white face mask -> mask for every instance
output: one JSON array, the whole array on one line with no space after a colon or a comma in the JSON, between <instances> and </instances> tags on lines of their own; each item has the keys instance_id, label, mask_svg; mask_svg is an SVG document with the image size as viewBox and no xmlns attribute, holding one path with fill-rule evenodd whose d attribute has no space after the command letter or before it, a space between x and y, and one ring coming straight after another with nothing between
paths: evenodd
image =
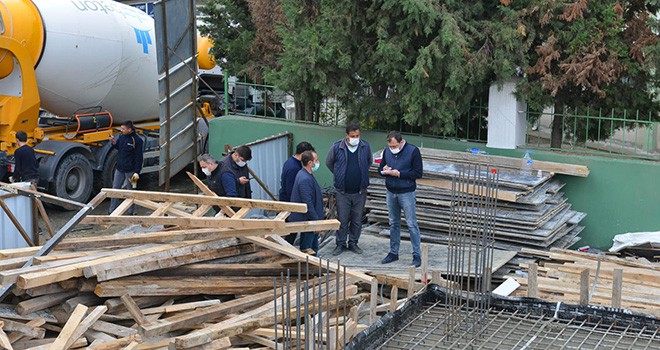
<instances>
[{"instance_id":1,"label":"white face mask","mask_svg":"<svg viewBox=\"0 0 660 350\"><path fill-rule=\"evenodd\" d=\"M315 163L313 167L312 168L312 172L314 172L318 170L320 166L320 163Z\"/></svg>"},{"instance_id":2,"label":"white face mask","mask_svg":"<svg viewBox=\"0 0 660 350\"><path fill-rule=\"evenodd\" d=\"M212 172L208 169L207 168L203 168L201 169L203 173L207 176L210 176Z\"/></svg>"},{"instance_id":3,"label":"white face mask","mask_svg":"<svg viewBox=\"0 0 660 350\"><path fill-rule=\"evenodd\" d=\"M399 148L395 148L395 149L390 148L391 153L395 155L399 153L401 150Z\"/></svg>"},{"instance_id":4,"label":"white face mask","mask_svg":"<svg viewBox=\"0 0 660 350\"><path fill-rule=\"evenodd\" d=\"M239 160L239 161L235 163L240 167L244 167L247 163L247 162Z\"/></svg>"},{"instance_id":5,"label":"white face mask","mask_svg":"<svg viewBox=\"0 0 660 350\"><path fill-rule=\"evenodd\" d=\"M358 137L356 138L350 138L348 139L348 143L349 145L354 147L359 145L360 138Z\"/></svg>"}]
</instances>

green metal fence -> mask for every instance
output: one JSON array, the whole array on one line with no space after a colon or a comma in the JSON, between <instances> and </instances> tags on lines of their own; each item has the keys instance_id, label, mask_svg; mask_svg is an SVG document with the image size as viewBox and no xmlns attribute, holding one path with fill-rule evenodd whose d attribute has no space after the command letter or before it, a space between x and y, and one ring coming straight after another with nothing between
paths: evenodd
<instances>
[{"instance_id":1,"label":"green metal fence","mask_svg":"<svg viewBox=\"0 0 660 350\"><path fill-rule=\"evenodd\" d=\"M307 118L295 115L295 107L293 97L277 90L275 86L242 82L233 82L225 81L224 105L225 113L252 117L285 119L290 122L307 123L329 126L345 126L347 110L336 99L325 97L320 104L320 109L314 118ZM364 129L380 131L398 130L405 133L417 135L486 143L487 139L487 95L473 99L466 114L457 117L454 121L452 131L443 133L432 132L432 125L411 125L401 119L398 123L388 123L378 120Z\"/></svg>"},{"instance_id":2,"label":"green metal fence","mask_svg":"<svg viewBox=\"0 0 660 350\"><path fill-rule=\"evenodd\" d=\"M651 159L656 160L660 159L660 150L658 143L658 136L659 123L653 113L644 113L640 111L615 110L589 109L567 108L561 113L527 111L527 119L528 123L526 141L526 148L559 150L578 153L605 154L631 158ZM555 137L561 138L560 146L552 146L553 133L561 133ZM558 127L554 125L556 118L560 118Z\"/></svg>"}]
</instances>

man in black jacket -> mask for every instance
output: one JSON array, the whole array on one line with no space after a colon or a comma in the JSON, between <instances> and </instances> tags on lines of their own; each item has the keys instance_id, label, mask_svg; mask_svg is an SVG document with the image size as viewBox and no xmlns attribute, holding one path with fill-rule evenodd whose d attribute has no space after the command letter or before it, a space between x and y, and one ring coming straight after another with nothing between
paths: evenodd
<instances>
[{"instance_id":1,"label":"man in black jacket","mask_svg":"<svg viewBox=\"0 0 660 350\"><path fill-rule=\"evenodd\" d=\"M27 144L27 134L23 131L18 131L16 134L17 143L19 147L14 154L15 167L12 178L12 182L17 181L26 182L30 182L36 185L39 179L38 168L38 162L36 158L34 150Z\"/></svg>"},{"instance_id":2,"label":"man in black jacket","mask_svg":"<svg viewBox=\"0 0 660 350\"><path fill-rule=\"evenodd\" d=\"M143 165L143 140L135 131L132 121L128 120L121 123L120 129L122 134L116 139L111 135L109 139L113 146L118 152L116 167L113 178L113 188L118 189L122 188L132 189L131 183L136 184ZM112 198L109 213L112 213L119 205L119 198ZM128 215L133 215L135 206L133 205L127 211Z\"/></svg>"}]
</instances>

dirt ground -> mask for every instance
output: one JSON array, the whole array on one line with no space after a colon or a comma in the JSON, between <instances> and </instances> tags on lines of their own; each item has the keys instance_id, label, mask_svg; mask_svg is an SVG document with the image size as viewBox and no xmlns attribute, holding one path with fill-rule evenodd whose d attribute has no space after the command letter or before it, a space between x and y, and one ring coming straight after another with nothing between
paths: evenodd
<instances>
[{"instance_id":1,"label":"dirt ground","mask_svg":"<svg viewBox=\"0 0 660 350\"><path fill-rule=\"evenodd\" d=\"M102 229L95 225L80 224L69 233L69 237L91 236L106 235L115 233L125 228L120 226L112 226L106 229ZM170 192L185 193L196 193L196 187L183 170L172 178L170 182ZM52 207L47 207L47 212L54 230L57 231L76 214L76 211L70 211ZM138 190L159 191L165 191L165 186L158 186L158 175L156 173L142 175L138 185ZM108 214L111 199L107 199L91 213L94 215L104 215ZM136 215L146 214L151 212L137 206ZM41 244L45 243L45 237L40 237ZM43 232L45 229L44 224L39 224ZM185 170L192 172L192 166ZM201 178L205 177L201 174Z\"/></svg>"}]
</instances>

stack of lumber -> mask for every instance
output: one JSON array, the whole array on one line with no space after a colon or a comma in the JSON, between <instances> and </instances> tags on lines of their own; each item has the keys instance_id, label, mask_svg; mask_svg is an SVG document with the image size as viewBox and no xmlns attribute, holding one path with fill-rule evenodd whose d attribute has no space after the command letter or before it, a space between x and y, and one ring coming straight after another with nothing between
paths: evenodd
<instances>
[{"instance_id":1,"label":"stack of lumber","mask_svg":"<svg viewBox=\"0 0 660 350\"><path fill-rule=\"evenodd\" d=\"M348 340L366 326L358 324L358 308L371 294L359 292L356 283L377 284L376 278L332 264L298 250L279 237L291 232L331 230L339 227L337 220L289 223L284 221L290 212L304 212L308 208L301 204L182 194L105 189L43 246L0 251L0 281L4 290L0 313L0 349L63 349L87 347L91 349L220 349L236 347L274 348L281 345L285 328L323 317L329 328L321 330L316 342L334 349L341 346L340 339ZM147 232L97 237L65 238L66 234L77 222L105 225L139 225L147 228ZM124 199L114 212L106 216L86 215L106 197ZM300 296L302 281L297 281L299 268L308 264L315 273L302 274L313 309L303 304ZM139 216L121 215L133 204L152 210L151 215ZM246 219L251 208L274 212L274 218ZM288 329L288 339L305 341L304 334L297 334ZM222 210L216 216L205 216L214 205ZM347 281L346 287L336 288L336 281Z\"/></svg>"},{"instance_id":2,"label":"stack of lumber","mask_svg":"<svg viewBox=\"0 0 660 350\"><path fill-rule=\"evenodd\" d=\"M518 254L541 261L529 271L530 264L521 264L519 268L524 276L517 274L509 275L520 283L521 287L514 292L513 296L528 296L531 288L533 296L552 301L560 301L570 303L576 303L580 302L581 277L584 273L586 288L590 295L589 304L598 305L620 307L647 314L660 316L660 263L653 263L643 259L624 259L609 255L584 253L575 251L556 249L545 251L529 249L524 249ZM534 268L538 271L534 275Z\"/></svg>"},{"instance_id":3,"label":"stack of lumber","mask_svg":"<svg viewBox=\"0 0 660 350\"><path fill-rule=\"evenodd\" d=\"M494 227L496 247L518 250L522 247L567 247L579 241L578 234L584 228L578 224L587 215L573 210L561 190L564 184L553 175L559 173L577 176L585 176L589 173L587 167L545 162L533 162L533 174L520 174L521 159L457 152L423 149L422 154L424 162L424 178L417 180L417 219L425 241L447 243L453 210L459 215L476 213L480 214L477 203L481 198L476 188L471 185L462 190L470 196L461 203L452 198L452 180L457 176L468 171L468 167L476 170L476 165L480 165L480 171L483 177L494 167L498 173L497 208ZM372 168L367 207L370 211L368 215L369 222L376 223L366 231L382 234L388 234L388 213L385 197L385 179L377 174L377 167ZM481 227L479 223L468 220L466 224L473 224L473 229L477 230ZM404 224L402 235L407 235Z\"/></svg>"}]
</instances>

